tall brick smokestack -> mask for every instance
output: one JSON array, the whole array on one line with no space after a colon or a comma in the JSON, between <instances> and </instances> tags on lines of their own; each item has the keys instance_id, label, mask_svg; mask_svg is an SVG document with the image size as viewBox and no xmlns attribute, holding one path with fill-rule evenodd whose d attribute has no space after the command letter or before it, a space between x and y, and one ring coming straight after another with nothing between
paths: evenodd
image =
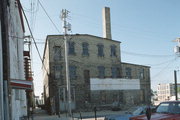
<instances>
[{"instance_id":1,"label":"tall brick smokestack","mask_svg":"<svg viewBox=\"0 0 180 120\"><path fill-rule=\"evenodd\" d=\"M111 27L110 14L110 8L109 7L105 7L105 9L104 7L102 11L103 23L103 37L105 38L112 39L111 36Z\"/></svg>"}]
</instances>

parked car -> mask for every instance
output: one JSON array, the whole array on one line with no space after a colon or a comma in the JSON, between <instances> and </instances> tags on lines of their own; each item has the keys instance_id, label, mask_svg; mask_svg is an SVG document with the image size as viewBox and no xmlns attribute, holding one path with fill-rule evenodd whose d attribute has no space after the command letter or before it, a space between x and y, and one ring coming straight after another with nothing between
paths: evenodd
<instances>
[{"instance_id":1,"label":"parked car","mask_svg":"<svg viewBox=\"0 0 180 120\"><path fill-rule=\"evenodd\" d=\"M145 114L146 110L146 106L142 106L140 107L136 107L134 111L131 113L130 112L125 114L126 115L113 115L105 116L105 119L103 120L129 120L130 117L135 116L141 115ZM150 107L153 109L155 109L155 107Z\"/></svg>"},{"instance_id":2,"label":"parked car","mask_svg":"<svg viewBox=\"0 0 180 120\"><path fill-rule=\"evenodd\" d=\"M152 113L151 115L151 119L149 120L180 120L180 101L169 101L165 102L159 103L161 104L157 107L156 112L157 113ZM147 120L147 116L145 115L141 115L136 117L131 117L130 120Z\"/></svg>"}]
</instances>

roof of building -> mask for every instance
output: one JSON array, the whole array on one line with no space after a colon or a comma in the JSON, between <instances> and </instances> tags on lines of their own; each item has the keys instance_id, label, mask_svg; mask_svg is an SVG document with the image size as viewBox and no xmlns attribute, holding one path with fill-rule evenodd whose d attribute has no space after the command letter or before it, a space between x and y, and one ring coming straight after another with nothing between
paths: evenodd
<instances>
[{"instance_id":1,"label":"roof of building","mask_svg":"<svg viewBox=\"0 0 180 120\"><path fill-rule=\"evenodd\" d=\"M127 64L137 66L147 67L150 68L150 66L141 65L137 64L130 63L120 62L123 64Z\"/></svg>"},{"instance_id":2,"label":"roof of building","mask_svg":"<svg viewBox=\"0 0 180 120\"><path fill-rule=\"evenodd\" d=\"M110 39L101 37L88 34L70 34L70 36L87 36L94 37L107 40L116 42L121 43L120 41ZM50 36L65 36L63 35L48 35L47 38Z\"/></svg>"}]
</instances>

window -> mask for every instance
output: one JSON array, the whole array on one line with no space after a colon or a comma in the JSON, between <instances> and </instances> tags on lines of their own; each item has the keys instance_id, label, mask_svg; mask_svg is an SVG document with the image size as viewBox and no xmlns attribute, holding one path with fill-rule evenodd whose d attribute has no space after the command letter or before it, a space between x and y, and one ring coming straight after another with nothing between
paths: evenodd
<instances>
[{"instance_id":1,"label":"window","mask_svg":"<svg viewBox=\"0 0 180 120\"><path fill-rule=\"evenodd\" d=\"M126 70L126 76L127 78L131 78L131 68L127 67Z\"/></svg>"},{"instance_id":2,"label":"window","mask_svg":"<svg viewBox=\"0 0 180 120\"><path fill-rule=\"evenodd\" d=\"M68 42L69 49L68 54L70 55L74 55L75 53L75 43L73 42Z\"/></svg>"},{"instance_id":3,"label":"window","mask_svg":"<svg viewBox=\"0 0 180 120\"><path fill-rule=\"evenodd\" d=\"M112 74L112 78L116 78L120 76L120 72L118 67L112 67L111 70Z\"/></svg>"},{"instance_id":4,"label":"window","mask_svg":"<svg viewBox=\"0 0 180 120\"><path fill-rule=\"evenodd\" d=\"M56 46L53 48L54 54L54 61L59 61L61 58L61 50L60 46Z\"/></svg>"},{"instance_id":5,"label":"window","mask_svg":"<svg viewBox=\"0 0 180 120\"><path fill-rule=\"evenodd\" d=\"M85 56L89 56L88 45L89 47L88 43L82 43L82 55Z\"/></svg>"},{"instance_id":6,"label":"window","mask_svg":"<svg viewBox=\"0 0 180 120\"><path fill-rule=\"evenodd\" d=\"M100 44L97 45L98 49L98 56L103 57L104 57L104 53L103 48L104 50L104 45Z\"/></svg>"},{"instance_id":7,"label":"window","mask_svg":"<svg viewBox=\"0 0 180 120\"><path fill-rule=\"evenodd\" d=\"M139 79L144 79L144 69L140 69L139 72Z\"/></svg>"},{"instance_id":8,"label":"window","mask_svg":"<svg viewBox=\"0 0 180 120\"><path fill-rule=\"evenodd\" d=\"M58 79L62 78L62 66L60 65L55 65L54 68L54 79Z\"/></svg>"},{"instance_id":9,"label":"window","mask_svg":"<svg viewBox=\"0 0 180 120\"><path fill-rule=\"evenodd\" d=\"M111 57L116 57L116 46L115 45L111 45Z\"/></svg>"},{"instance_id":10,"label":"window","mask_svg":"<svg viewBox=\"0 0 180 120\"><path fill-rule=\"evenodd\" d=\"M69 71L70 79L72 80L77 78L76 73L76 68L78 67L74 66L69 66Z\"/></svg>"},{"instance_id":11,"label":"window","mask_svg":"<svg viewBox=\"0 0 180 120\"><path fill-rule=\"evenodd\" d=\"M99 78L104 78L105 76L105 67L103 66L98 66L99 76Z\"/></svg>"}]
</instances>

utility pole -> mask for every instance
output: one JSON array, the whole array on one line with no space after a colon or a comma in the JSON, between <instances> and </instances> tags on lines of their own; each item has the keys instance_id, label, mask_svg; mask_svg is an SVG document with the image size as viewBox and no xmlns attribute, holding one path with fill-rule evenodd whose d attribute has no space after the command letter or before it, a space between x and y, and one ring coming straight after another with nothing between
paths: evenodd
<instances>
[{"instance_id":1,"label":"utility pole","mask_svg":"<svg viewBox=\"0 0 180 120\"><path fill-rule=\"evenodd\" d=\"M174 47L174 51L177 56L180 57L180 38L176 38L178 39L174 40L174 42L178 42L178 45ZM178 71L174 70L174 75L175 85L174 90L175 88L175 97L177 101L178 99L177 86L177 76L176 72Z\"/></svg>"},{"instance_id":2,"label":"utility pole","mask_svg":"<svg viewBox=\"0 0 180 120\"><path fill-rule=\"evenodd\" d=\"M2 54L3 54L2 49L2 36L1 32L2 34L1 30L1 26L2 22L0 18L0 20L0 120L4 120L4 107L3 103L4 105L3 100L4 97L3 96L4 91L3 93L3 65L2 67L3 63L3 59ZM2 14L2 4L3 4L1 0L0 2L0 17L1 19L3 17Z\"/></svg>"},{"instance_id":3,"label":"utility pole","mask_svg":"<svg viewBox=\"0 0 180 120\"><path fill-rule=\"evenodd\" d=\"M8 28L8 12L7 10L9 5L9 1L5 0L0 0L1 8L0 12L1 26L2 43L2 60L3 66L2 64L3 70L3 90L2 88L3 92L3 105L4 111L2 111L3 116L4 120L10 120L11 118L10 105L11 107L10 96L9 98L10 94L10 86L9 88L10 82L10 67L9 62L10 64L9 55L9 45Z\"/></svg>"},{"instance_id":4,"label":"utility pole","mask_svg":"<svg viewBox=\"0 0 180 120\"><path fill-rule=\"evenodd\" d=\"M61 14L61 18L63 22L63 28L64 36L64 40L65 56L65 60L66 76L66 80L67 90L67 94L68 100L67 98L68 106L68 116L71 117L72 117L71 104L71 86L69 76L69 67L68 58L67 41L68 40L67 36L67 32L71 30L70 26L71 28L71 26L67 21L69 11L68 11L65 9L63 9Z\"/></svg>"},{"instance_id":5,"label":"utility pole","mask_svg":"<svg viewBox=\"0 0 180 120\"><path fill-rule=\"evenodd\" d=\"M174 88L175 90L175 96L176 100L178 100L177 87L177 76L176 72L178 71L174 70L174 76L175 84Z\"/></svg>"}]
</instances>

